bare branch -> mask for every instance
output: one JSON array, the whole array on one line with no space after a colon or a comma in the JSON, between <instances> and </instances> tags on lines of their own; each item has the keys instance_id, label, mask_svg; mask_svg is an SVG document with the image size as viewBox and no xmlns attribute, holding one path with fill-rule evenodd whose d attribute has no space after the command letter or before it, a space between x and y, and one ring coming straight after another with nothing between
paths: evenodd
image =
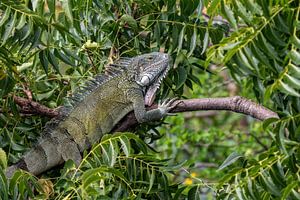
<instances>
[{"instance_id":1,"label":"bare branch","mask_svg":"<svg viewBox=\"0 0 300 200\"><path fill-rule=\"evenodd\" d=\"M242 97L238 96L233 96L235 97L213 98L192 99L186 100L179 100L181 101L171 112L175 113L182 112L202 110L226 110L244 114L249 115L255 118L260 120L264 120L270 118L278 118L278 115L274 112L252 101Z\"/></svg>"},{"instance_id":2,"label":"bare branch","mask_svg":"<svg viewBox=\"0 0 300 200\"><path fill-rule=\"evenodd\" d=\"M170 113L188 112L192 111L209 110L226 110L234 112L240 113L251 116L259 120L264 120L270 118L278 118L278 115L274 112L252 101L239 96L234 97L214 98L191 99L185 100L178 100L173 103L178 105ZM46 116L51 117L55 117L59 115L58 109L52 109L31 100L16 96L12 97L16 103L21 107L21 113L28 114L33 114ZM121 131L125 131L137 125L138 123L133 112L131 112L118 123L112 132ZM158 104L154 104L146 109L149 110L157 108Z\"/></svg>"},{"instance_id":3,"label":"bare branch","mask_svg":"<svg viewBox=\"0 0 300 200\"><path fill-rule=\"evenodd\" d=\"M38 103L33 101L32 100L17 96L13 96L13 98L16 104L18 104L21 108L21 113L26 114L32 114L44 116L51 117L55 117L59 115L59 111L58 113L57 109L52 109Z\"/></svg>"},{"instance_id":4,"label":"bare branch","mask_svg":"<svg viewBox=\"0 0 300 200\"><path fill-rule=\"evenodd\" d=\"M194 111L205 110L226 110L234 112L240 113L251 116L259 120L264 120L270 118L278 118L278 115L274 112L252 101L239 96L235 96L235 97L213 98L192 99L186 100L177 100L181 103L174 102L174 104L178 103L178 105L170 112L174 113ZM117 125L113 131L121 131L119 132L125 131L136 125L138 123L132 111L119 123ZM157 108L157 105L152 105L149 110Z\"/></svg>"}]
</instances>

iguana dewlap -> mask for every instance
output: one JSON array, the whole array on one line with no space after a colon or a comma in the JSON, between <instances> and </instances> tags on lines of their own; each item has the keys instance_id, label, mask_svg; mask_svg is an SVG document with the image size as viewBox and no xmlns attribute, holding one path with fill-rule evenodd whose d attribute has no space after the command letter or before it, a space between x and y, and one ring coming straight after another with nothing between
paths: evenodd
<instances>
[{"instance_id":1,"label":"iguana dewlap","mask_svg":"<svg viewBox=\"0 0 300 200\"><path fill-rule=\"evenodd\" d=\"M47 125L37 145L27 152L18 163L9 167L6 174L10 177L16 169L23 169L35 175L39 174L70 159L79 164L81 160L81 152L86 149L90 148L92 144L96 143L104 134L109 133L116 124L128 113L133 110L138 122L146 122L160 119L164 117L172 107L172 101L165 102L156 109L146 112L145 105L152 105L156 91L169 68L169 55L162 53L150 53L131 58L121 59L107 68L108 74L97 76L92 82L85 93L80 95L79 97L75 96L75 100L71 106L64 108L61 117L53 120Z\"/></svg>"}]
</instances>

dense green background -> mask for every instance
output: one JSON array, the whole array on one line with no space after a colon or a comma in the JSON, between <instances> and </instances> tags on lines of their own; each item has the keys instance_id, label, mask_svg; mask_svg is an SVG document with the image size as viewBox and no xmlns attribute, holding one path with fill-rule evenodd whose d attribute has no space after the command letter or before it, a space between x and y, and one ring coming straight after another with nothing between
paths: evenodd
<instances>
[{"instance_id":1,"label":"dense green background","mask_svg":"<svg viewBox=\"0 0 300 200\"><path fill-rule=\"evenodd\" d=\"M169 53L173 61L173 67L161 88L158 99L174 96L185 98L217 97L239 95L252 99L277 112L281 118L259 122L249 117L227 112L204 112L186 113L167 118L164 122L140 126L132 133L108 135L90 151L85 153L81 166L77 169L71 161L37 178L19 170L9 182L0 169L0 193L2 199L103 199L289 199L300 199L300 113L300 66L300 41L299 0L151 0L127 0L123 1L109 0L29 0L19 1L1 0L0 5L0 115L0 165L2 170L15 161L36 142L44 125L49 119L45 117L20 114L18 107L12 99L13 95L25 97L24 88L32 92L33 100L54 109L63 104L64 98L74 93L76 89L93 76L102 72L105 64L119 57L129 57L144 53L163 51Z\"/></svg>"}]
</instances>

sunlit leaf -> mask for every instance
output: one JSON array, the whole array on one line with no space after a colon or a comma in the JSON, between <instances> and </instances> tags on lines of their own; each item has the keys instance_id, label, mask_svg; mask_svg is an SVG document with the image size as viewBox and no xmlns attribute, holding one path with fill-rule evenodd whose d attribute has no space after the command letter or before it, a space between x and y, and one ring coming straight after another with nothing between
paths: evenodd
<instances>
[{"instance_id":1,"label":"sunlit leaf","mask_svg":"<svg viewBox=\"0 0 300 200\"><path fill-rule=\"evenodd\" d=\"M13 30L14 30L17 17L17 12L15 12L13 16L6 24L5 26L5 30L3 35L2 38L2 42L5 43L8 38L13 34Z\"/></svg>"},{"instance_id":2,"label":"sunlit leaf","mask_svg":"<svg viewBox=\"0 0 300 200\"><path fill-rule=\"evenodd\" d=\"M297 51L293 49L292 51L291 49L289 56L290 54L290 57L295 64L300 65L300 53Z\"/></svg>"},{"instance_id":3,"label":"sunlit leaf","mask_svg":"<svg viewBox=\"0 0 300 200\"><path fill-rule=\"evenodd\" d=\"M204 36L203 45L201 54L203 54L206 50L208 46L209 42L209 33L208 29L207 29Z\"/></svg>"},{"instance_id":4,"label":"sunlit leaf","mask_svg":"<svg viewBox=\"0 0 300 200\"><path fill-rule=\"evenodd\" d=\"M19 30L20 29L25 25L26 21L26 15L24 14L23 13L19 19L18 24L17 22L16 29Z\"/></svg>"},{"instance_id":5,"label":"sunlit leaf","mask_svg":"<svg viewBox=\"0 0 300 200\"><path fill-rule=\"evenodd\" d=\"M218 169L219 170L221 170L227 167L237 161L238 159L243 157L243 156L235 152L231 153L221 165Z\"/></svg>"},{"instance_id":6,"label":"sunlit leaf","mask_svg":"<svg viewBox=\"0 0 300 200\"><path fill-rule=\"evenodd\" d=\"M287 74L285 74L285 78L288 84L294 88L296 89L300 89L300 80L293 77Z\"/></svg>"},{"instance_id":7,"label":"sunlit leaf","mask_svg":"<svg viewBox=\"0 0 300 200\"><path fill-rule=\"evenodd\" d=\"M9 19L11 11L11 8L8 6L5 11L4 14L2 14L0 22L0 27L4 25L5 22Z\"/></svg>"},{"instance_id":8,"label":"sunlit leaf","mask_svg":"<svg viewBox=\"0 0 300 200\"><path fill-rule=\"evenodd\" d=\"M195 25L193 29L193 34L191 38L190 49L189 53L188 53L187 57L190 57L194 51L197 44L197 28Z\"/></svg>"},{"instance_id":9,"label":"sunlit leaf","mask_svg":"<svg viewBox=\"0 0 300 200\"><path fill-rule=\"evenodd\" d=\"M182 46L185 34L186 25L184 25L181 30L179 34L178 40L178 44L177 51L178 53L182 48Z\"/></svg>"},{"instance_id":10,"label":"sunlit leaf","mask_svg":"<svg viewBox=\"0 0 300 200\"><path fill-rule=\"evenodd\" d=\"M237 25L236 20L232 11L228 6L228 5L225 4L223 0L221 0L221 8L222 12L225 17L233 27L235 29L237 29Z\"/></svg>"},{"instance_id":11,"label":"sunlit leaf","mask_svg":"<svg viewBox=\"0 0 300 200\"><path fill-rule=\"evenodd\" d=\"M291 38L291 40L294 46L295 45L299 50L300 48L300 39L295 35L294 34Z\"/></svg>"},{"instance_id":12,"label":"sunlit leaf","mask_svg":"<svg viewBox=\"0 0 300 200\"><path fill-rule=\"evenodd\" d=\"M300 97L300 94L294 89L288 85L284 83L281 81L279 82L280 90L281 90L285 93L293 96Z\"/></svg>"}]
</instances>

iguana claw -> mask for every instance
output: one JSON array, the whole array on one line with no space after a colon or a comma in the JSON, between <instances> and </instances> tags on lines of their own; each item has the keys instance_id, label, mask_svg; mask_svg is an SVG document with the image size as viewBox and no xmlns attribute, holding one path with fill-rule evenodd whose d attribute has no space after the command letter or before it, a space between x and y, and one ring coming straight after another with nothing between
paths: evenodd
<instances>
[{"instance_id":1,"label":"iguana claw","mask_svg":"<svg viewBox=\"0 0 300 200\"><path fill-rule=\"evenodd\" d=\"M164 116L167 115L174 115L176 114L169 113L172 109L176 107L180 102L181 101L175 102L179 99L176 97L174 98L168 98L161 103L159 103L158 108ZM176 102L175 104L173 103Z\"/></svg>"}]
</instances>

